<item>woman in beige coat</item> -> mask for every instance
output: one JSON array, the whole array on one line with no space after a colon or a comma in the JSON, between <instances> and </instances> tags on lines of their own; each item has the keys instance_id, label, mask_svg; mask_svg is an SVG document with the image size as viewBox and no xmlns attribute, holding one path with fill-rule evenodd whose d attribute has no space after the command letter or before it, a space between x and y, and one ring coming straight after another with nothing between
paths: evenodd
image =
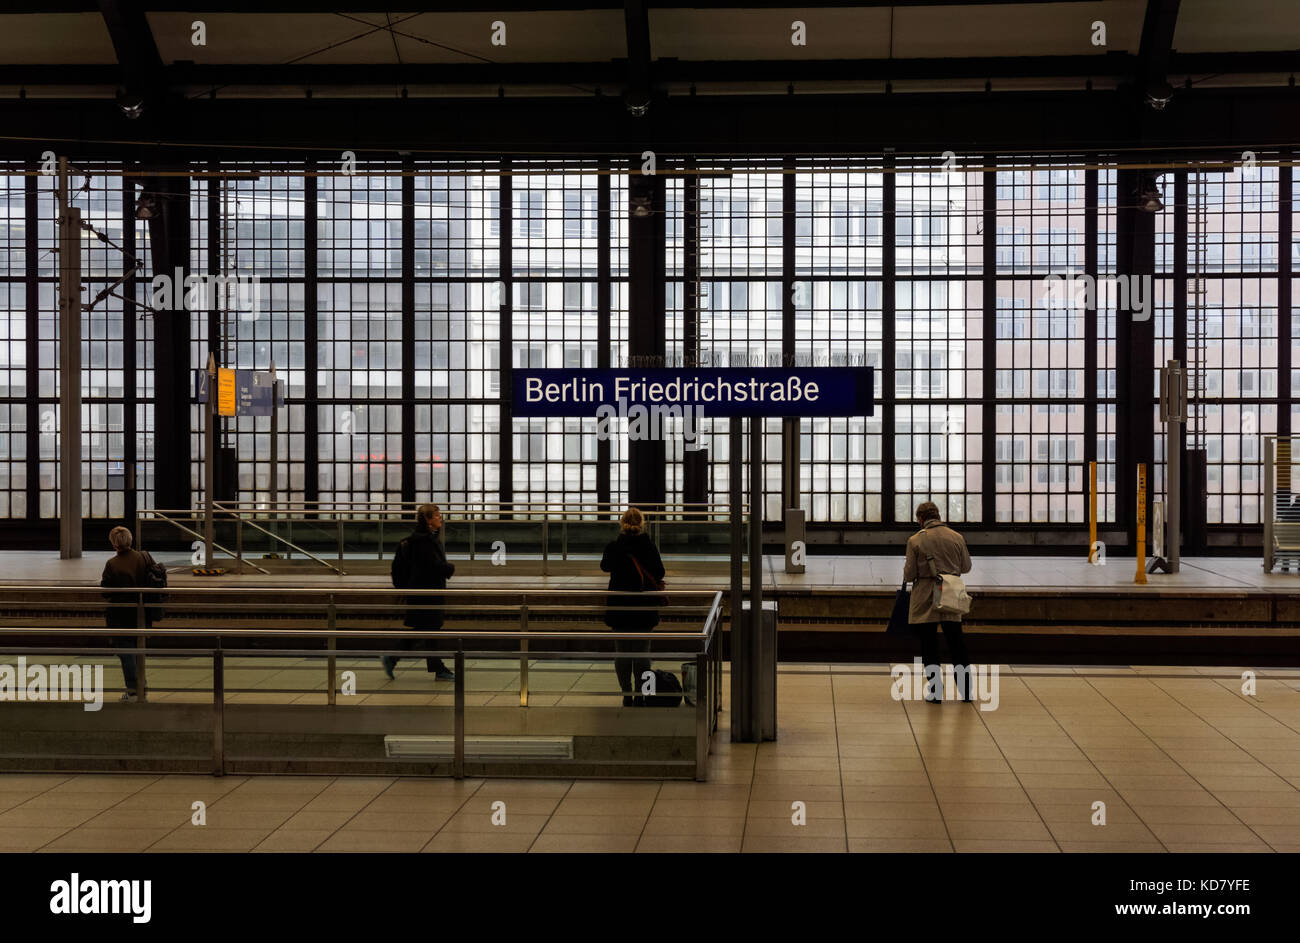
<instances>
[{"instance_id":1,"label":"woman in beige coat","mask_svg":"<svg viewBox=\"0 0 1300 943\"><path fill-rule=\"evenodd\" d=\"M913 582L908 623L920 639L922 661L927 680L925 701L940 704L943 694L936 630L941 625L953 660L959 696L966 701L972 700L970 665L961 628L961 615L953 613L939 613L934 607L934 595L941 574L963 575L972 569L971 559L964 538L941 521L938 507L932 502L923 502L916 509L917 522L923 528L908 539L903 580Z\"/></svg>"}]
</instances>

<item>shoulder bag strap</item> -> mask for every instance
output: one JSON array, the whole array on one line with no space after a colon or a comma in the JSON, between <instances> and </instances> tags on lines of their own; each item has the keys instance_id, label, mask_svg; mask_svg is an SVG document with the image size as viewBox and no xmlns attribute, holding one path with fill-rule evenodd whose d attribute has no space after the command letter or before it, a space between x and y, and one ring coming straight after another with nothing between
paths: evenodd
<instances>
[{"instance_id":1,"label":"shoulder bag strap","mask_svg":"<svg viewBox=\"0 0 1300 943\"><path fill-rule=\"evenodd\" d=\"M925 542L923 538L918 540L918 549L920 549L931 568L931 574L930 578L940 580L941 576L936 565L933 555L922 547ZM920 535L925 535L926 531L923 527Z\"/></svg>"}]
</instances>

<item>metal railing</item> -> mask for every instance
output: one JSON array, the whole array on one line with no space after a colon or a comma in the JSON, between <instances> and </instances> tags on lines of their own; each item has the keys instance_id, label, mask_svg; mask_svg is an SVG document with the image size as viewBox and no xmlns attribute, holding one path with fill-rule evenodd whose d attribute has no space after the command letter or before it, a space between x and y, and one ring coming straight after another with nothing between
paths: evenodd
<instances>
[{"instance_id":1,"label":"metal railing","mask_svg":"<svg viewBox=\"0 0 1300 943\"><path fill-rule=\"evenodd\" d=\"M233 560L241 573L246 565L263 574L269 571L246 552L246 547L256 543L276 557L305 559L345 576L345 560L381 560L392 553L395 543L410 532L417 502L244 502L214 502L213 518L226 542L213 541L213 551ZM509 535L526 549L511 552L518 559L539 561L542 575L549 575L554 561L586 560L598 554L599 541L611 539L623 505L592 503L573 505L551 502L470 502L441 504L444 520L443 539L454 559L474 560L492 556L494 539ZM730 507L724 504L650 504L641 508L646 519L646 531L667 558L708 558L711 538L719 562L729 553ZM138 513L134 546L149 546L144 529L151 524L164 525L168 537L178 534L204 545L205 513L203 508L167 509L148 508ZM484 539L490 542L486 553L481 546Z\"/></svg>"},{"instance_id":2,"label":"metal railing","mask_svg":"<svg viewBox=\"0 0 1300 943\"><path fill-rule=\"evenodd\" d=\"M1285 572L1295 560L1300 569L1300 494L1296 493L1300 456L1295 450L1295 438L1288 436L1267 435L1263 437L1264 489L1261 510L1263 526L1263 565L1266 573L1270 573L1280 563Z\"/></svg>"},{"instance_id":3,"label":"metal railing","mask_svg":"<svg viewBox=\"0 0 1300 943\"><path fill-rule=\"evenodd\" d=\"M63 596L58 608L102 616L106 609L135 611L136 627L105 627L80 621L72 625L19 624L0 627L0 638L22 637L27 644L0 648L3 654L53 656L119 656L135 652L139 700L148 702L147 657L188 657L212 660L212 773L226 772L225 707L228 695L258 690L228 686L224 677L228 656L323 658L328 709L338 705L338 657L452 657L456 663L453 700L454 748L452 776L465 776L465 659L520 658L520 707L528 707L528 661L576 658L606 662L629 654L598 647L621 641L648 641L657 646L644 656L652 660L689 659L696 665L694 777L706 778L711 740L721 709L722 664L719 640L723 594L694 591L666 592L667 606L618 606L620 613L652 611L699 626L689 631L611 631L603 627L582 630L538 628L550 623L596 622L609 608L604 605L575 605L573 599L632 597L640 594L584 591L521 592L506 590L351 590L326 593L304 589L209 587L168 591L163 603L137 588L41 587L42 595ZM390 625L350 628L338 625L341 617L379 617L391 623L396 613L428 610L474 617L482 621L517 622L518 629L395 629ZM264 617L291 615L324 620L325 628L248 628L250 606ZM136 649L60 644L54 641L71 636L136 638ZM149 626L146 611L160 604L169 610L162 621L178 621L177 608L208 625ZM339 649L339 642L397 639L426 643L424 648L363 647ZM0 590L0 607L11 612L24 606L50 609L50 599L2 598L19 587ZM291 643L274 649L232 647L232 643L267 641ZM231 627L212 625L211 619L224 613L245 614ZM205 642L168 648L157 644L163 639ZM121 602L94 601L93 594L128 597ZM435 603L411 606L412 597L436 597ZM623 697L626 691L609 692L610 697ZM400 604L381 598L401 596Z\"/></svg>"}]
</instances>

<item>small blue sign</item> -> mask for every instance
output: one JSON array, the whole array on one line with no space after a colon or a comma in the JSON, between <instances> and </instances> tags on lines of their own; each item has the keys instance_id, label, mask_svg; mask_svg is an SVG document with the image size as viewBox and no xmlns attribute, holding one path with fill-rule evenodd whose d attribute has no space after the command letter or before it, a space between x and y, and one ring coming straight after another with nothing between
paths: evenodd
<instances>
[{"instance_id":1,"label":"small blue sign","mask_svg":"<svg viewBox=\"0 0 1300 943\"><path fill-rule=\"evenodd\" d=\"M624 415L633 407L694 409L704 417L741 417L872 416L874 380L872 367L741 368L607 369L513 369L511 415L518 417L593 417Z\"/></svg>"},{"instance_id":2,"label":"small blue sign","mask_svg":"<svg viewBox=\"0 0 1300 943\"><path fill-rule=\"evenodd\" d=\"M277 403L274 399L274 383L270 371L259 371L236 369L236 416L271 416L276 405L284 405L283 382L280 387L281 393ZM200 369L195 372L195 401L199 403L208 403L208 375L206 370Z\"/></svg>"}]
</instances>

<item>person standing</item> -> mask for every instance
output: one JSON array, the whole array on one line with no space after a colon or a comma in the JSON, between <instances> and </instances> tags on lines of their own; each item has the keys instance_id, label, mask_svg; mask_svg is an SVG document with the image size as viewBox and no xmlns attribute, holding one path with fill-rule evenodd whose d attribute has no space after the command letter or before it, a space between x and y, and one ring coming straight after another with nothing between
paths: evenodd
<instances>
[{"instance_id":1,"label":"person standing","mask_svg":"<svg viewBox=\"0 0 1300 943\"><path fill-rule=\"evenodd\" d=\"M416 511L416 530L400 542L392 562L391 577L394 588L418 590L445 588L456 567L448 561L439 536L444 523L439 508L432 504L423 504ZM404 622L407 628L426 631L441 629L444 623L444 612L438 607L443 597L412 595L407 598L408 609ZM426 657L426 669L440 681L453 681L456 677L439 657ZM380 656L388 680L394 680L394 670L399 656ZM410 650L412 639L401 639L392 647Z\"/></svg>"},{"instance_id":2,"label":"person standing","mask_svg":"<svg viewBox=\"0 0 1300 943\"><path fill-rule=\"evenodd\" d=\"M119 525L110 531L109 540L116 554L107 560L101 578L101 588L114 589L148 586L148 559L144 553L132 549L132 532L128 529ZM149 628L152 622L149 607L140 605L139 594L115 593L104 593L110 604L105 609L106 627L126 629ZM135 653L119 655L126 690L120 700L129 704L138 700L138 679ZM110 644L114 648L136 649L135 636L111 637ZM145 624L139 625L141 612Z\"/></svg>"},{"instance_id":3,"label":"person standing","mask_svg":"<svg viewBox=\"0 0 1300 943\"><path fill-rule=\"evenodd\" d=\"M665 570L659 551L644 530L644 517L637 507L629 507L622 516L619 536L605 547L600 566L602 571L610 573L607 589L611 592L637 593L654 588L654 582L663 581ZM650 632L659 623L658 609L645 608L646 602L633 596L610 596L607 601L605 624L620 632ZM644 673L651 669L650 658L615 658L615 669L622 692L624 706L643 706L644 700L638 693ZM650 641L617 640L614 645L617 651L631 653L649 653Z\"/></svg>"},{"instance_id":4,"label":"person standing","mask_svg":"<svg viewBox=\"0 0 1300 943\"><path fill-rule=\"evenodd\" d=\"M960 614L948 612L941 613L934 607L936 587L941 585L941 574L964 575L972 569L971 559L964 538L941 520L937 505L927 501L917 506L916 519L922 530L908 538L903 579L913 583L909 612L909 625L920 640L922 661L926 675L925 701L933 703L942 702L943 681L938 651L936 630L941 626L953 661L959 696L966 701L972 700L970 665L963 637Z\"/></svg>"}]
</instances>

